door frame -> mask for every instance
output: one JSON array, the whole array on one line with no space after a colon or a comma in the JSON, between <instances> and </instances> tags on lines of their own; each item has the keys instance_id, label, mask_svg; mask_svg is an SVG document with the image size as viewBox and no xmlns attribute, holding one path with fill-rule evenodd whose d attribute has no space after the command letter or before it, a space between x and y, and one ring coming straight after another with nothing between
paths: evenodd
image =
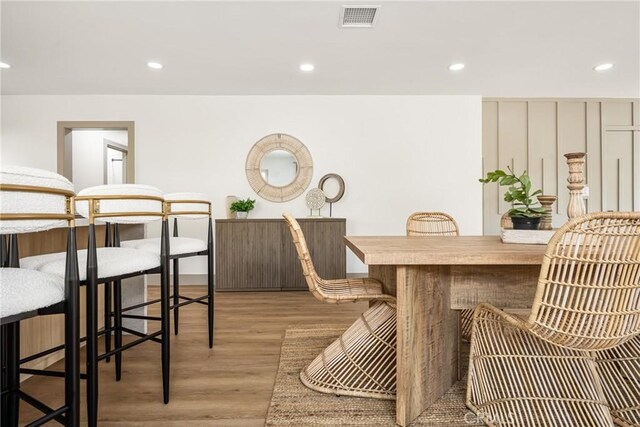
<instances>
[{"instance_id":1,"label":"door frame","mask_svg":"<svg viewBox=\"0 0 640 427\"><path fill-rule=\"evenodd\" d=\"M126 183L135 183L135 123L132 121L57 121L57 172L62 175L68 177L72 177L72 168L71 155L70 150L65 154L65 146L72 129L118 130L126 130L128 135L127 159L126 172Z\"/></svg>"}]
</instances>

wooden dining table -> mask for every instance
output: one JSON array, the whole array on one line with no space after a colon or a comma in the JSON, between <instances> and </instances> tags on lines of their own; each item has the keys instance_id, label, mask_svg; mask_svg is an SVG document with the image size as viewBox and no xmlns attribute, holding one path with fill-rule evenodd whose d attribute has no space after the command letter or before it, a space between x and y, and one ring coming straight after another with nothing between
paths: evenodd
<instances>
[{"instance_id":1,"label":"wooden dining table","mask_svg":"<svg viewBox=\"0 0 640 427\"><path fill-rule=\"evenodd\" d=\"M402 236L362 237L346 236L345 243L369 268L369 276L383 281L386 293L397 297L397 356L396 423L402 426L408 425L439 398L458 380L460 376L458 354L460 340L459 327L459 310L475 308L479 303L490 303L497 307L507 309L522 309L531 308L546 245L503 244L498 236L406 237Z\"/></svg>"}]
</instances>

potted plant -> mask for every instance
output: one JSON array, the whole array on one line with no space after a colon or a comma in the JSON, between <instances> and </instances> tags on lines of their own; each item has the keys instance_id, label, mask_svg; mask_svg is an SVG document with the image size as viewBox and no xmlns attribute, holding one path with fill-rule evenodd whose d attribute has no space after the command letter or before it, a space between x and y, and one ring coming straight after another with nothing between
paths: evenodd
<instances>
[{"instance_id":1,"label":"potted plant","mask_svg":"<svg viewBox=\"0 0 640 427\"><path fill-rule=\"evenodd\" d=\"M507 168L509 173L499 169L492 172L487 173L486 178L478 180L483 183L497 182L502 186L509 186L503 197L505 201L511 203L512 207L508 212L513 224L514 229L521 229L534 230L538 229L541 217L545 212L544 208L537 206L538 201L536 196L543 192L539 189L532 191L531 179L525 170L519 177L514 173L511 168Z\"/></svg>"},{"instance_id":2,"label":"potted plant","mask_svg":"<svg viewBox=\"0 0 640 427\"><path fill-rule=\"evenodd\" d=\"M248 198L244 200L237 200L230 204L230 210L236 213L236 218L241 219L246 219L248 215L248 212L254 209L255 200L253 200Z\"/></svg>"}]
</instances>

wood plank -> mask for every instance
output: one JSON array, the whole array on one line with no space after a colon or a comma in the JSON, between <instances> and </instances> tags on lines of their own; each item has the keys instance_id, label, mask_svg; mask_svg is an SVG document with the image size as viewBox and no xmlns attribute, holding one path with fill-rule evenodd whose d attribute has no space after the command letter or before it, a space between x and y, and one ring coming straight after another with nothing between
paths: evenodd
<instances>
[{"instance_id":1,"label":"wood plank","mask_svg":"<svg viewBox=\"0 0 640 427\"><path fill-rule=\"evenodd\" d=\"M586 152L587 147L586 138L586 103L582 102L564 102L558 102L558 113L557 124L558 128L557 145L558 160L557 165L558 169L557 176L558 176L557 201L556 212L560 215L566 215L566 210L569 199L569 194L566 180L569 175L568 168L564 154L574 152Z\"/></svg>"},{"instance_id":2,"label":"wood plank","mask_svg":"<svg viewBox=\"0 0 640 427\"><path fill-rule=\"evenodd\" d=\"M587 208L587 212L596 212L602 210L602 176L601 143L601 102L588 102L587 105L586 128L587 136L587 157L586 182L589 187L589 198L585 200Z\"/></svg>"},{"instance_id":3,"label":"wood plank","mask_svg":"<svg viewBox=\"0 0 640 427\"><path fill-rule=\"evenodd\" d=\"M498 160L498 168L506 170L507 166L511 167L516 174L520 174L527 169L528 162L527 155L528 136L527 132L528 122L528 103L521 101L499 101L499 108L498 135L498 147L499 151ZM511 206L500 197L500 215L509 210ZM504 193L501 188L500 194Z\"/></svg>"},{"instance_id":4,"label":"wood plank","mask_svg":"<svg viewBox=\"0 0 640 427\"><path fill-rule=\"evenodd\" d=\"M458 265L450 267L451 289L451 308L456 310L465 309L474 309L479 303L490 303L497 307L505 309L523 309L530 308L533 303L540 271L540 265L504 266L495 265L465 266Z\"/></svg>"},{"instance_id":5,"label":"wood plank","mask_svg":"<svg viewBox=\"0 0 640 427\"><path fill-rule=\"evenodd\" d=\"M634 120L633 102L612 102L602 103L602 206L603 210L629 211L633 210L634 192L633 186L634 178L634 132L633 128ZM621 127L628 127L628 130L620 130Z\"/></svg>"},{"instance_id":6,"label":"wood plank","mask_svg":"<svg viewBox=\"0 0 640 427\"><path fill-rule=\"evenodd\" d=\"M458 378L458 312L449 308L450 296L448 274L448 266L397 266L397 273L397 379L396 422L402 426L407 426L423 411L442 396Z\"/></svg>"},{"instance_id":7,"label":"wood plank","mask_svg":"<svg viewBox=\"0 0 640 427\"><path fill-rule=\"evenodd\" d=\"M495 170L499 168L498 155L498 102L482 102L482 129L483 177L488 172ZM498 185L484 185L483 190L483 234L488 235L495 235L499 234L500 228L500 223L499 204L501 199Z\"/></svg>"},{"instance_id":8,"label":"wood plank","mask_svg":"<svg viewBox=\"0 0 640 427\"><path fill-rule=\"evenodd\" d=\"M605 131L603 138L603 151L602 160L603 182L603 210L626 211L633 211L633 185L634 177L633 173L634 165L634 131Z\"/></svg>"},{"instance_id":9,"label":"wood plank","mask_svg":"<svg viewBox=\"0 0 640 427\"><path fill-rule=\"evenodd\" d=\"M397 295L397 275L396 266L391 265L368 265L368 277L374 278L380 280L383 284L383 293L391 295Z\"/></svg>"},{"instance_id":10,"label":"wood plank","mask_svg":"<svg viewBox=\"0 0 640 427\"><path fill-rule=\"evenodd\" d=\"M556 138L557 126L556 121L557 113L556 108L558 103L552 102L537 102L533 101L528 103L529 107L528 112L528 172L532 180L533 187L542 189L544 195L555 195L557 187L557 167Z\"/></svg>"},{"instance_id":11,"label":"wood plank","mask_svg":"<svg viewBox=\"0 0 640 427\"><path fill-rule=\"evenodd\" d=\"M145 426L172 427L188 425L199 426L264 426L277 371L284 332L290 325L335 324L347 327L368 307L366 303L344 304L322 304L307 292L251 293L216 293L215 345L211 351L207 345L206 307L196 304L180 309L180 335L171 337L171 402L167 405L162 404L160 354L158 343L147 343L125 352L123 358L123 378L119 383L114 380L113 364L100 363L100 388L99 425L103 427ZM61 405L63 397L63 383L57 378L33 377L23 383L23 389L54 407ZM22 402L20 409L21 424L41 414ZM190 297L200 296L206 292L206 287L194 285L182 288L181 292ZM149 299L159 298L158 286L149 286ZM158 305L149 308L150 315L158 315ZM61 362L51 368L62 369ZM83 424L86 419L82 408Z\"/></svg>"},{"instance_id":12,"label":"wood plank","mask_svg":"<svg viewBox=\"0 0 640 427\"><path fill-rule=\"evenodd\" d=\"M547 247L540 245L512 244L503 244L498 236L447 236L427 237L405 236L346 236L345 240L346 244L365 264L372 265L483 265L487 264L504 265L540 265Z\"/></svg>"}]
</instances>

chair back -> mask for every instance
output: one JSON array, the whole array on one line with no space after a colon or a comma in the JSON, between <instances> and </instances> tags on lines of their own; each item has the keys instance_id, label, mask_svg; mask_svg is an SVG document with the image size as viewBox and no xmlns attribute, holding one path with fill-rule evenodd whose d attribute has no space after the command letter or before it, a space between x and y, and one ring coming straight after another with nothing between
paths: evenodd
<instances>
[{"instance_id":1,"label":"chair back","mask_svg":"<svg viewBox=\"0 0 640 427\"><path fill-rule=\"evenodd\" d=\"M406 232L407 236L459 236L459 229L457 223L453 217L445 213L437 212L416 212L409 216L406 225Z\"/></svg>"},{"instance_id":2,"label":"chair back","mask_svg":"<svg viewBox=\"0 0 640 427\"><path fill-rule=\"evenodd\" d=\"M28 167L3 165L0 170L0 234L13 234L34 232L47 230L53 228L67 226L74 218L73 205L72 201L74 194L73 184L66 178L53 172Z\"/></svg>"},{"instance_id":3,"label":"chair back","mask_svg":"<svg viewBox=\"0 0 640 427\"><path fill-rule=\"evenodd\" d=\"M294 245L296 249L302 268L304 276L310 291L315 297L321 301L326 301L326 295L319 286L319 281L321 280L317 274L311 258L305 238L300 226L296 219L290 213L284 213L283 216L291 233Z\"/></svg>"},{"instance_id":4,"label":"chair back","mask_svg":"<svg viewBox=\"0 0 640 427\"><path fill-rule=\"evenodd\" d=\"M158 188L146 185L134 184L113 184L111 185L103 185L85 188L79 192L76 198L76 209L79 214L88 219L90 223L96 221L120 224L138 224L156 221L165 217L164 199L163 194Z\"/></svg>"},{"instance_id":5,"label":"chair back","mask_svg":"<svg viewBox=\"0 0 640 427\"><path fill-rule=\"evenodd\" d=\"M532 332L544 339L560 346L583 350L598 350L611 348L626 341L640 333L640 212L601 212L590 214L570 221L557 231L548 244L540 274L538 286L529 321Z\"/></svg>"},{"instance_id":6,"label":"chair back","mask_svg":"<svg viewBox=\"0 0 640 427\"><path fill-rule=\"evenodd\" d=\"M210 217L211 213L211 204L206 194L200 193L183 192L181 193L169 193L164 195L165 202L167 206L167 215L171 217L178 217L186 219L201 219Z\"/></svg>"}]
</instances>

